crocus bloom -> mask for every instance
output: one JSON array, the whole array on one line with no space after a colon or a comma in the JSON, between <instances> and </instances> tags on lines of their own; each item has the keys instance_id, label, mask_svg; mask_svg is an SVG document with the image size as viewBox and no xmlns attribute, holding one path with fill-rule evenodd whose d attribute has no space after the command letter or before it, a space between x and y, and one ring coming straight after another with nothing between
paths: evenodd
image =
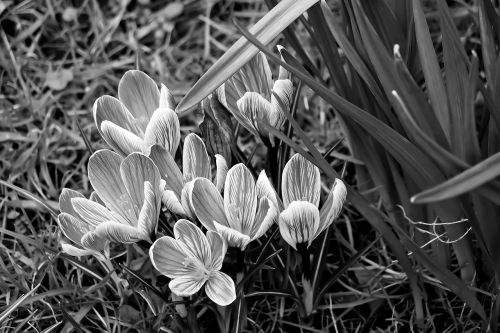
<instances>
[{"instance_id":1,"label":"crocus bloom","mask_svg":"<svg viewBox=\"0 0 500 333\"><path fill-rule=\"evenodd\" d=\"M193 184L192 180L198 177L202 177L214 182L219 192L222 190L227 171L227 164L225 159L220 155L215 155L216 161L216 174L213 179L211 162L204 143L202 139L194 133L191 133L185 138L184 143L182 165L182 173L177 165L172 155L165 149L158 145L152 146L148 155L155 163L158 167L161 175L164 180L166 185L162 195L162 201L171 212L191 218L195 218L188 198Z\"/></svg>"},{"instance_id":2,"label":"crocus bloom","mask_svg":"<svg viewBox=\"0 0 500 333\"><path fill-rule=\"evenodd\" d=\"M345 185L340 179L336 179L326 200L320 210L318 209L320 198L321 183L319 169L299 154L295 154L287 163L283 171L282 182L282 192L283 202L285 209L279 214L279 228L283 239L295 249L298 243L307 243L308 247L315 238L331 224L340 213L347 194Z\"/></svg>"},{"instance_id":3,"label":"crocus bloom","mask_svg":"<svg viewBox=\"0 0 500 333\"><path fill-rule=\"evenodd\" d=\"M119 82L118 91L119 99L106 95L97 99L93 108L93 116L99 132L106 142L117 152L124 156L134 152L141 152L146 153L148 148L154 144L158 144L174 154L177 149L180 140L179 121L174 109L173 98L168 89L162 83L160 91L154 81L146 74L137 70L128 70Z\"/></svg>"},{"instance_id":4,"label":"crocus bloom","mask_svg":"<svg viewBox=\"0 0 500 333\"><path fill-rule=\"evenodd\" d=\"M237 72L220 87L216 91L219 100L234 116L239 123L256 136L265 138L269 136L268 131L260 126L257 119L268 125L279 129L286 120L283 110L283 108L289 109L292 103L293 85L286 71L281 68L279 78L273 84L271 72L266 56L260 51L258 54Z\"/></svg>"},{"instance_id":5,"label":"crocus bloom","mask_svg":"<svg viewBox=\"0 0 500 333\"><path fill-rule=\"evenodd\" d=\"M205 178L196 178L193 182L191 196L191 202L194 213L201 223L209 230L214 230L220 233L226 240L229 246L239 247L243 251L249 243L263 235L275 220L278 212L275 204L269 196L271 185L268 178L263 171L256 183L251 173L245 165L240 163L231 168L228 172L225 182L223 198L215 186Z\"/></svg>"},{"instance_id":6,"label":"crocus bloom","mask_svg":"<svg viewBox=\"0 0 500 333\"><path fill-rule=\"evenodd\" d=\"M169 284L171 291L179 296L191 296L200 290L204 284L207 296L217 304L223 306L231 304L236 298L235 285L232 279L226 274L220 271L227 248L222 237L214 231L208 231L206 235L195 225L189 221L181 219L174 226L174 238L167 236L162 237L155 241L149 250L151 262L156 269L164 275L172 279Z\"/></svg>"},{"instance_id":7,"label":"crocus bloom","mask_svg":"<svg viewBox=\"0 0 500 333\"><path fill-rule=\"evenodd\" d=\"M159 172L153 161L144 155L137 153L131 154L125 158L109 150L99 150L90 157L88 165L88 176L95 193L89 200L77 192L64 188L60 198L61 213L58 219L60 227L64 234L79 247L69 247L69 251L77 249L101 251L107 241L123 243L132 243L141 240L151 241L154 236L161 204L160 182L161 180Z\"/></svg>"}]
</instances>

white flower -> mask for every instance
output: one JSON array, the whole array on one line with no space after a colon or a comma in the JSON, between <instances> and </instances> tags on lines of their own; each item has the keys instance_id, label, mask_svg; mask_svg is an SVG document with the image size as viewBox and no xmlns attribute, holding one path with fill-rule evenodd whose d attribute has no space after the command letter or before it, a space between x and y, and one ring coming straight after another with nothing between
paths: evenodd
<instances>
[{"instance_id":1,"label":"white flower","mask_svg":"<svg viewBox=\"0 0 500 333\"><path fill-rule=\"evenodd\" d=\"M214 182L218 190L221 191L227 174L227 164L225 159L220 155L215 155L216 161L216 174L214 179L212 175L212 165L203 140L195 134L191 133L184 139L182 166L182 173L177 165L171 153L159 145L152 146L148 155L155 163L158 167L161 175L164 180L166 185L162 195L162 201L171 212L194 219L194 215L188 198L195 178L202 177Z\"/></svg>"},{"instance_id":2,"label":"white flower","mask_svg":"<svg viewBox=\"0 0 500 333\"><path fill-rule=\"evenodd\" d=\"M186 220L179 220L174 226L174 238L167 236L162 237L153 243L149 252L151 261L156 269L164 275L172 279L169 284L170 291L180 296L191 296L200 290L204 284L207 296L218 305L225 306L231 304L236 298L235 285L233 280L226 274L220 271L227 248L222 237L214 231L208 231L206 236L192 223Z\"/></svg>"},{"instance_id":3,"label":"white flower","mask_svg":"<svg viewBox=\"0 0 500 333\"><path fill-rule=\"evenodd\" d=\"M180 127L178 118L175 112L173 98L168 89L162 83L160 91L154 81L146 74L137 70L128 70L120 81L118 88L118 95L119 99L106 95L97 99L93 107L93 116L99 132L106 142L117 152L124 156L134 152L146 153L148 148L154 144L158 144L174 154L177 149L180 139Z\"/></svg>"},{"instance_id":4,"label":"white flower","mask_svg":"<svg viewBox=\"0 0 500 333\"><path fill-rule=\"evenodd\" d=\"M293 85L291 81L288 77L287 72L280 68L280 76L273 84L271 72L266 56L260 52L221 86L217 89L216 93L220 102L233 114L236 120L252 133L258 137L269 137L268 131L260 126L257 119L268 125L278 129L282 126L286 119L282 108L289 110L291 105L293 96ZM274 92L279 97L279 101L273 93Z\"/></svg>"},{"instance_id":5,"label":"white flower","mask_svg":"<svg viewBox=\"0 0 500 333\"><path fill-rule=\"evenodd\" d=\"M245 165L240 163L231 168L227 174L224 189L224 198L209 180L202 178L196 178L193 182L191 196L191 202L194 213L201 223L209 230L214 230L220 233L226 240L230 246L234 246L244 250L249 243L263 235L277 218L277 212L276 204L268 196L272 187L266 175L262 173L256 183L251 173Z\"/></svg>"},{"instance_id":6,"label":"white flower","mask_svg":"<svg viewBox=\"0 0 500 333\"><path fill-rule=\"evenodd\" d=\"M346 197L347 191L344 184L340 179L336 179L328 196L320 211L319 208L321 184L319 169L299 154L295 154L287 163L283 171L282 182L282 194L285 210L280 213L279 218L279 224L280 232L284 240L296 250L299 243L307 243L308 247L316 237L329 226L335 219L339 215Z\"/></svg>"},{"instance_id":7,"label":"white flower","mask_svg":"<svg viewBox=\"0 0 500 333\"><path fill-rule=\"evenodd\" d=\"M160 176L157 168L151 159L139 153L134 153L124 158L109 150L99 150L91 156L88 165L89 179L95 191L90 200L85 198L77 192L65 188L60 197L60 203L61 213L58 219L60 227L65 235L83 250L101 251L106 241L110 241L122 243L130 243L142 240L151 241L154 236L160 210Z\"/></svg>"}]
</instances>

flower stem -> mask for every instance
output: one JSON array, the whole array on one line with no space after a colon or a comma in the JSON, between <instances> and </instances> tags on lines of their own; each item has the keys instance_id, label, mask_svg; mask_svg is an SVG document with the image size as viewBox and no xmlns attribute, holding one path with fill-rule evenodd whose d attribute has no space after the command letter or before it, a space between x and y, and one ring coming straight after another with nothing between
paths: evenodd
<instances>
[{"instance_id":1,"label":"flower stem","mask_svg":"<svg viewBox=\"0 0 500 333\"><path fill-rule=\"evenodd\" d=\"M245 251L237 249L236 266L236 283L239 283L244 277L246 268L245 263Z\"/></svg>"},{"instance_id":2,"label":"flower stem","mask_svg":"<svg viewBox=\"0 0 500 333\"><path fill-rule=\"evenodd\" d=\"M301 243L297 244L297 250L300 254L302 259L302 271L304 278L310 280L311 274L311 267L310 263L309 250L307 244L308 243Z\"/></svg>"},{"instance_id":3,"label":"flower stem","mask_svg":"<svg viewBox=\"0 0 500 333\"><path fill-rule=\"evenodd\" d=\"M279 145L275 144L274 146L269 142L270 143L266 144L267 148L267 152L266 171L271 179L275 188L277 188L278 184L279 172L279 165L278 161L279 161L278 155L279 151Z\"/></svg>"}]
</instances>

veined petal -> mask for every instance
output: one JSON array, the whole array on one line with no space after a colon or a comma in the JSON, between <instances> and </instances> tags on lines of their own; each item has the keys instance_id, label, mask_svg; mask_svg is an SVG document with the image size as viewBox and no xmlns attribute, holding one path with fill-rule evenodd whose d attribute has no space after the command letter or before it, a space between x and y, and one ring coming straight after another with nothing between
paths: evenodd
<instances>
[{"instance_id":1,"label":"veined petal","mask_svg":"<svg viewBox=\"0 0 500 333\"><path fill-rule=\"evenodd\" d=\"M342 180L336 178L329 194L320 211L320 226L318 229L316 236L317 236L330 225L337 218L341 211L347 195L347 190Z\"/></svg>"},{"instance_id":2,"label":"veined petal","mask_svg":"<svg viewBox=\"0 0 500 333\"><path fill-rule=\"evenodd\" d=\"M211 263L207 268L212 271L215 270L221 270L223 262L227 249L227 244L222 236L218 233L214 231L209 230L206 234L207 239L210 247L211 257Z\"/></svg>"},{"instance_id":3,"label":"veined petal","mask_svg":"<svg viewBox=\"0 0 500 333\"><path fill-rule=\"evenodd\" d=\"M277 212L275 205L268 198L264 197L260 199L254 224L251 233L251 237L252 241L261 237L271 226L277 219L278 215L278 210Z\"/></svg>"},{"instance_id":4,"label":"veined petal","mask_svg":"<svg viewBox=\"0 0 500 333\"><path fill-rule=\"evenodd\" d=\"M251 239L248 235L243 234L236 230L218 223L214 221L214 227L215 231L221 235L226 241L228 246L241 248L239 249L244 250L249 243L250 243Z\"/></svg>"},{"instance_id":5,"label":"veined petal","mask_svg":"<svg viewBox=\"0 0 500 333\"><path fill-rule=\"evenodd\" d=\"M102 135L101 125L103 121L109 121L124 129L129 131L139 136L142 136L142 130L137 126L134 118L127 108L116 98L108 95L105 95L98 98L93 105L93 115L96 126L100 134Z\"/></svg>"},{"instance_id":6,"label":"veined petal","mask_svg":"<svg viewBox=\"0 0 500 333\"><path fill-rule=\"evenodd\" d=\"M104 206L105 206L105 204L95 191L93 191L90 196L89 199L90 200L100 204Z\"/></svg>"},{"instance_id":7,"label":"veined petal","mask_svg":"<svg viewBox=\"0 0 500 333\"><path fill-rule=\"evenodd\" d=\"M229 226L224 209L224 202L220 193L212 182L205 178L197 178L193 180L193 188L190 199L194 213L201 223L209 230L215 230L214 221L216 221L224 225Z\"/></svg>"},{"instance_id":8,"label":"veined petal","mask_svg":"<svg viewBox=\"0 0 500 333\"><path fill-rule=\"evenodd\" d=\"M169 286L170 290L177 295L185 297L190 296L199 291L203 285L206 281L206 277L199 277L191 275L184 275L186 276L177 277L170 281Z\"/></svg>"},{"instance_id":9,"label":"veined petal","mask_svg":"<svg viewBox=\"0 0 500 333\"><path fill-rule=\"evenodd\" d=\"M148 157L152 159L156 166L157 166L161 176L166 182L167 189L172 190L179 198L184 184L181 172L170 152L163 147L159 145L153 145L150 149Z\"/></svg>"},{"instance_id":10,"label":"veined petal","mask_svg":"<svg viewBox=\"0 0 500 333\"><path fill-rule=\"evenodd\" d=\"M283 107L289 112L292 103L293 97L293 83L287 79L275 81L273 88L273 92L278 96L272 95L271 98L271 105L272 105L270 117L270 125L279 129L283 124L285 122L286 118L284 114Z\"/></svg>"},{"instance_id":11,"label":"veined petal","mask_svg":"<svg viewBox=\"0 0 500 333\"><path fill-rule=\"evenodd\" d=\"M260 133L264 134L268 132L263 129L261 130L257 123L257 119L258 119L267 124L270 124L270 119L272 111L271 103L258 93L254 92L247 92L237 101L237 105L242 115L252 124L254 128L258 129Z\"/></svg>"},{"instance_id":12,"label":"veined petal","mask_svg":"<svg viewBox=\"0 0 500 333\"><path fill-rule=\"evenodd\" d=\"M135 134L107 120L102 122L101 129L103 137L108 144L118 152L125 156L133 152L141 152L145 151L146 147L144 140Z\"/></svg>"},{"instance_id":13,"label":"veined petal","mask_svg":"<svg viewBox=\"0 0 500 333\"><path fill-rule=\"evenodd\" d=\"M193 260L188 256L186 246L182 243L173 238L168 236L164 236L155 241L150 248L149 253L150 258L153 265L160 273L170 278L182 277L183 276L195 274L202 266L201 262Z\"/></svg>"},{"instance_id":14,"label":"veined petal","mask_svg":"<svg viewBox=\"0 0 500 333\"><path fill-rule=\"evenodd\" d=\"M148 147L155 144L158 144L164 147L173 155L176 153L180 139L180 127L179 120L176 113L172 109L164 108L157 108L154 112L146 128L144 136L144 141Z\"/></svg>"},{"instance_id":15,"label":"veined petal","mask_svg":"<svg viewBox=\"0 0 500 333\"><path fill-rule=\"evenodd\" d=\"M138 217L139 216L139 212L144 202L144 193L145 195L144 187L145 182L150 182L155 195L159 194L154 198L158 199L156 206L160 204L159 200L160 182L161 178L158 169L152 160L143 154L138 153L134 153L127 156L120 165L120 173L124 184L132 200L133 206L128 209L133 209L133 214Z\"/></svg>"},{"instance_id":16,"label":"veined petal","mask_svg":"<svg viewBox=\"0 0 500 333\"><path fill-rule=\"evenodd\" d=\"M100 224L95 228L94 232L97 237L106 239L110 241L125 244L134 243L140 240L150 241L149 237L145 235L136 227L128 225L114 221L107 221Z\"/></svg>"},{"instance_id":17,"label":"veined petal","mask_svg":"<svg viewBox=\"0 0 500 333\"><path fill-rule=\"evenodd\" d=\"M174 110L175 108L175 101L173 96L168 88L162 83L161 86L160 93L160 97L159 108L168 108Z\"/></svg>"},{"instance_id":18,"label":"veined petal","mask_svg":"<svg viewBox=\"0 0 500 333\"><path fill-rule=\"evenodd\" d=\"M160 202L159 198L158 193L153 190L153 185L148 181L144 181L144 202L139 215L137 227L143 234L151 240L152 236L154 236L158 220L160 209Z\"/></svg>"},{"instance_id":19,"label":"veined petal","mask_svg":"<svg viewBox=\"0 0 500 333\"><path fill-rule=\"evenodd\" d=\"M153 113L159 106L160 94L159 90L156 84L148 75L141 71L137 70L129 70L124 74L119 83L118 90L118 95L120 100L137 120L140 128L145 129L147 124Z\"/></svg>"},{"instance_id":20,"label":"veined petal","mask_svg":"<svg viewBox=\"0 0 500 333\"><path fill-rule=\"evenodd\" d=\"M245 92L256 92L262 95L266 98L269 99L271 92L272 81L271 72L266 55L260 52L256 55L233 76L232 80L240 93L240 97Z\"/></svg>"},{"instance_id":21,"label":"veined petal","mask_svg":"<svg viewBox=\"0 0 500 333\"><path fill-rule=\"evenodd\" d=\"M216 187L220 192L223 190L228 170L228 168L226 160L222 155L217 154L215 155L216 163L216 176L215 183Z\"/></svg>"},{"instance_id":22,"label":"veined petal","mask_svg":"<svg viewBox=\"0 0 500 333\"><path fill-rule=\"evenodd\" d=\"M225 106L240 124L246 128L249 131L255 135L257 135L257 132L252 121L250 121L247 117L243 115L238 107L237 101L241 98L245 91L243 91L241 95L236 90L234 85L229 81L228 81L216 90L217 97L221 104Z\"/></svg>"},{"instance_id":23,"label":"veined petal","mask_svg":"<svg viewBox=\"0 0 500 333\"><path fill-rule=\"evenodd\" d=\"M183 158L183 172L184 182L186 183L197 177L203 177L212 180L211 163L203 140L197 135L191 132L185 139L184 143Z\"/></svg>"},{"instance_id":24,"label":"veined petal","mask_svg":"<svg viewBox=\"0 0 500 333\"><path fill-rule=\"evenodd\" d=\"M83 236L81 240L82 246L86 249L98 252L103 251L107 243L106 239L97 235L94 231L89 231L91 232L88 232Z\"/></svg>"},{"instance_id":25,"label":"veined petal","mask_svg":"<svg viewBox=\"0 0 500 333\"><path fill-rule=\"evenodd\" d=\"M191 199L193 189L194 185L194 180L190 181L190 182L186 183L181 192L181 204L183 209L185 213L184 215L193 220L197 217L196 216L192 206Z\"/></svg>"},{"instance_id":26,"label":"veined petal","mask_svg":"<svg viewBox=\"0 0 500 333\"><path fill-rule=\"evenodd\" d=\"M173 213L177 215L187 216L185 211L182 205L177 196L173 191L169 190L164 190L166 191L163 191L161 200L168 210Z\"/></svg>"},{"instance_id":27,"label":"veined petal","mask_svg":"<svg viewBox=\"0 0 500 333\"><path fill-rule=\"evenodd\" d=\"M230 227L246 235L250 235L251 230L254 222L257 206L257 198L256 194L255 181L251 173L245 165L240 163L233 167L228 171L224 189L224 205L228 222Z\"/></svg>"},{"instance_id":28,"label":"veined petal","mask_svg":"<svg viewBox=\"0 0 500 333\"><path fill-rule=\"evenodd\" d=\"M64 212L58 215L58 223L61 230L65 236L76 244L82 246L81 240L84 235L88 232L94 230L95 226L92 225L78 218L67 213Z\"/></svg>"},{"instance_id":29,"label":"veined petal","mask_svg":"<svg viewBox=\"0 0 500 333\"><path fill-rule=\"evenodd\" d=\"M80 248L67 243L61 243L62 251L63 252L69 255L77 257L85 256L94 254L95 253L94 251Z\"/></svg>"},{"instance_id":30,"label":"veined petal","mask_svg":"<svg viewBox=\"0 0 500 333\"><path fill-rule=\"evenodd\" d=\"M70 215L76 216L77 214L72 205L71 200L73 198L85 198L82 194L78 192L68 188L63 188L59 198L59 208L61 212L66 213Z\"/></svg>"},{"instance_id":31,"label":"veined petal","mask_svg":"<svg viewBox=\"0 0 500 333\"><path fill-rule=\"evenodd\" d=\"M189 255L198 259L202 262L206 268L211 262L211 258L210 245L206 237L200 229L196 225L189 221L184 219L181 219L175 223L174 228L174 235L176 239L181 242L185 245Z\"/></svg>"},{"instance_id":32,"label":"veined petal","mask_svg":"<svg viewBox=\"0 0 500 333\"><path fill-rule=\"evenodd\" d=\"M257 198L260 199L266 197L274 204L276 209L280 212L284 209L283 204L277 193L266 174L266 173L263 169L260 173L256 183L256 190Z\"/></svg>"},{"instance_id":33,"label":"veined petal","mask_svg":"<svg viewBox=\"0 0 500 333\"><path fill-rule=\"evenodd\" d=\"M282 183L282 195L285 208L293 201L309 201L317 207L319 206L320 194L320 176L319 169L301 155L297 153L287 162L283 170Z\"/></svg>"},{"instance_id":34,"label":"veined petal","mask_svg":"<svg viewBox=\"0 0 500 333\"><path fill-rule=\"evenodd\" d=\"M205 286L205 291L208 297L217 304L221 306L226 306L232 303L236 298L236 294L234 281L226 274L222 272L218 271L212 271L210 277Z\"/></svg>"},{"instance_id":35,"label":"veined petal","mask_svg":"<svg viewBox=\"0 0 500 333\"><path fill-rule=\"evenodd\" d=\"M100 204L85 198L73 198L72 201L73 206L79 217L91 225L95 227L101 223L106 221L113 220L122 223L127 223L122 217L117 214L115 214L105 207Z\"/></svg>"},{"instance_id":36,"label":"veined petal","mask_svg":"<svg viewBox=\"0 0 500 333\"><path fill-rule=\"evenodd\" d=\"M279 228L283 239L291 246L295 249L298 243L308 243L308 247L313 240L319 226L319 212L316 206L307 201L294 201L279 215Z\"/></svg>"}]
</instances>

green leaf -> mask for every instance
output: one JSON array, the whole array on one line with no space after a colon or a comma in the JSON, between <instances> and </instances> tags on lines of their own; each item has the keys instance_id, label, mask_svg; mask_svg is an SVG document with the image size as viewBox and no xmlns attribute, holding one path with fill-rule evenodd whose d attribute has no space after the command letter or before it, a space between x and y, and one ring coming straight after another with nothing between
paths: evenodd
<instances>
[{"instance_id":1,"label":"green leaf","mask_svg":"<svg viewBox=\"0 0 500 333\"><path fill-rule=\"evenodd\" d=\"M236 41L225 54L202 76L181 101L176 108L177 112L183 112L194 106L216 89L259 52L259 49L249 42L243 37ZM283 0L273 8L249 30L263 44L269 44L280 33L296 19L319 0Z\"/></svg>"}]
</instances>

